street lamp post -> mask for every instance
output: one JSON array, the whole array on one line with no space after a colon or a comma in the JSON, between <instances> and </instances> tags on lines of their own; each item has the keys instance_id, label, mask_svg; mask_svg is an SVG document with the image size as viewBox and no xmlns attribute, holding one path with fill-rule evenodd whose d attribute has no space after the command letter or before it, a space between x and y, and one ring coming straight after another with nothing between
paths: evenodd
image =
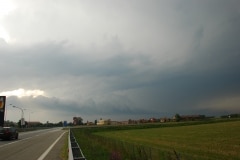
<instances>
[{"instance_id":1,"label":"street lamp post","mask_svg":"<svg viewBox=\"0 0 240 160\"><path fill-rule=\"evenodd\" d=\"M21 108L16 106L12 106L15 108L16 108L20 109L22 113L21 116L21 126L22 128L24 124L25 126L24 115L24 111L22 110L25 110Z\"/></svg>"},{"instance_id":2,"label":"street lamp post","mask_svg":"<svg viewBox=\"0 0 240 160\"><path fill-rule=\"evenodd\" d=\"M28 127L30 127L30 114L35 112L29 112L29 118Z\"/></svg>"}]
</instances>

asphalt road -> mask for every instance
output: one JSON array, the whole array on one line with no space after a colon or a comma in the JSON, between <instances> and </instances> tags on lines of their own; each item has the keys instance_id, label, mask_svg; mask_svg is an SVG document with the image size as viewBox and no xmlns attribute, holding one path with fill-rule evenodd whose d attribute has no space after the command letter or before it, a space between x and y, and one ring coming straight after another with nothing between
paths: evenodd
<instances>
[{"instance_id":1,"label":"asphalt road","mask_svg":"<svg viewBox=\"0 0 240 160\"><path fill-rule=\"evenodd\" d=\"M40 130L36 131L26 132L19 133L19 139L17 140L6 141L4 140L0 140L0 160L54 160L59 160L60 158L59 156L65 139L67 135L67 134L66 130L62 130L61 128L56 128L54 129Z\"/></svg>"}]
</instances>

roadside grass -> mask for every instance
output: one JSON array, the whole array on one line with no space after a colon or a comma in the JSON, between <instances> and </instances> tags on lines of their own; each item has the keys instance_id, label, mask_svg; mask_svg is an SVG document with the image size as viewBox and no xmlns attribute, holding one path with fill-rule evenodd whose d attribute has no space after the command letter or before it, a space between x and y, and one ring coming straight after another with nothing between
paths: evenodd
<instances>
[{"instance_id":1,"label":"roadside grass","mask_svg":"<svg viewBox=\"0 0 240 160\"><path fill-rule=\"evenodd\" d=\"M159 159L176 160L180 159L182 160L189 159L206 160L217 159L221 160L226 159L239 160L240 156L238 152L240 151L240 121L229 121L231 122L211 123L206 122L207 124L195 122L175 123L170 124L152 125L121 126L110 127L106 126L100 127L85 128L73 129L74 134L85 156L89 160L93 159L104 160L112 159L117 160L145 160L150 159L155 160Z\"/></svg>"},{"instance_id":2,"label":"roadside grass","mask_svg":"<svg viewBox=\"0 0 240 160\"><path fill-rule=\"evenodd\" d=\"M68 146L68 135L70 133L65 134L63 138L64 138L64 144L61 150L60 156L61 160L68 160L68 153L69 155Z\"/></svg>"},{"instance_id":3,"label":"roadside grass","mask_svg":"<svg viewBox=\"0 0 240 160\"><path fill-rule=\"evenodd\" d=\"M107 160L109 155L109 153L105 145L102 145L102 144L96 136L92 135L92 131L87 128L73 128L75 129L71 129L80 147L83 152L84 156L89 160Z\"/></svg>"},{"instance_id":4,"label":"roadside grass","mask_svg":"<svg viewBox=\"0 0 240 160\"><path fill-rule=\"evenodd\" d=\"M235 122L229 122L210 124L187 126L173 127L132 130L119 131L103 132L93 133L96 135L104 137L108 139L117 140L127 143L132 143L141 145L146 147L147 145L152 151L152 155L154 150L162 149L168 152L175 150L181 155L182 159L200 159L240 159L239 150L240 152L240 121Z\"/></svg>"}]
</instances>

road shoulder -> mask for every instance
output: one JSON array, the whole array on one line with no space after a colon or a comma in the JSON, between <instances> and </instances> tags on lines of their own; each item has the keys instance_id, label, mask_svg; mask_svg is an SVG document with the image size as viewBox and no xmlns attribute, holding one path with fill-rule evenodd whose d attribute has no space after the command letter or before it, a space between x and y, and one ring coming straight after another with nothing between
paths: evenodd
<instances>
[{"instance_id":1,"label":"road shoulder","mask_svg":"<svg viewBox=\"0 0 240 160\"><path fill-rule=\"evenodd\" d=\"M63 149L64 151L64 147L66 147L68 142L68 131L64 130L62 131L65 132L65 133L53 147L51 150L44 159L45 160L65 160L67 157L64 158L63 151L64 153Z\"/></svg>"}]
</instances>

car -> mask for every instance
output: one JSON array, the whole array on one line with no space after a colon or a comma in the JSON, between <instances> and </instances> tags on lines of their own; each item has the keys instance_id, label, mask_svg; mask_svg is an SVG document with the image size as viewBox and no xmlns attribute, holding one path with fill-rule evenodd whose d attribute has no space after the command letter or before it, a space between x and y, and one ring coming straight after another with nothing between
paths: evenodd
<instances>
[{"instance_id":1,"label":"car","mask_svg":"<svg viewBox=\"0 0 240 160\"><path fill-rule=\"evenodd\" d=\"M12 127L0 127L0 139L9 140L14 139L18 139L18 134L19 136L18 131L16 128Z\"/></svg>"}]
</instances>

